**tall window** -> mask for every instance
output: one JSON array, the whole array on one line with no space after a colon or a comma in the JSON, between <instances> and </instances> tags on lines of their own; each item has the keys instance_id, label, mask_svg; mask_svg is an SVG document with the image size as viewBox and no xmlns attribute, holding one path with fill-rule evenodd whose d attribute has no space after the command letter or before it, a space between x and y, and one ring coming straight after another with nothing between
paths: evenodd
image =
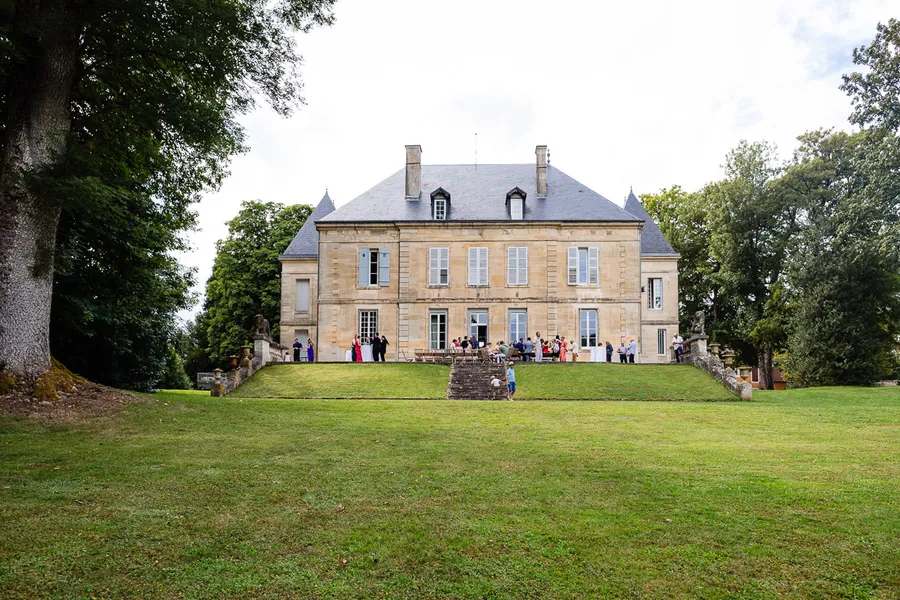
<instances>
[{"instance_id":1,"label":"tall window","mask_svg":"<svg viewBox=\"0 0 900 600\"><path fill-rule=\"evenodd\" d=\"M377 333L377 311L369 310L361 310L359 313L359 334L362 342L365 343Z\"/></svg>"},{"instance_id":2,"label":"tall window","mask_svg":"<svg viewBox=\"0 0 900 600\"><path fill-rule=\"evenodd\" d=\"M301 280L296 280L295 293L296 291L295 308L296 312L310 312L310 279L303 279Z\"/></svg>"},{"instance_id":3,"label":"tall window","mask_svg":"<svg viewBox=\"0 0 900 600\"><path fill-rule=\"evenodd\" d=\"M527 266L528 254L528 247L508 247L508 285L528 285L528 270Z\"/></svg>"},{"instance_id":4,"label":"tall window","mask_svg":"<svg viewBox=\"0 0 900 600\"><path fill-rule=\"evenodd\" d=\"M447 348L447 311L439 310L429 312L429 348L433 350L442 350Z\"/></svg>"},{"instance_id":5,"label":"tall window","mask_svg":"<svg viewBox=\"0 0 900 600\"><path fill-rule=\"evenodd\" d=\"M449 248L429 248L429 276L428 281L429 285L449 285Z\"/></svg>"},{"instance_id":6,"label":"tall window","mask_svg":"<svg viewBox=\"0 0 900 600\"><path fill-rule=\"evenodd\" d=\"M360 248L359 253L358 276L358 287L383 286L388 286L390 273L390 252L389 248Z\"/></svg>"},{"instance_id":7,"label":"tall window","mask_svg":"<svg viewBox=\"0 0 900 600\"><path fill-rule=\"evenodd\" d=\"M652 310L661 310L663 307L663 280L660 278L650 278L648 281L648 308Z\"/></svg>"},{"instance_id":8,"label":"tall window","mask_svg":"<svg viewBox=\"0 0 900 600\"><path fill-rule=\"evenodd\" d=\"M667 333L665 329L658 329L658 355L666 355Z\"/></svg>"},{"instance_id":9,"label":"tall window","mask_svg":"<svg viewBox=\"0 0 900 600\"><path fill-rule=\"evenodd\" d=\"M434 220L446 220L446 205L447 201L443 198L434 198Z\"/></svg>"},{"instance_id":10,"label":"tall window","mask_svg":"<svg viewBox=\"0 0 900 600\"><path fill-rule=\"evenodd\" d=\"M514 197L510 199L510 215L512 220L523 220L524 204L524 199Z\"/></svg>"},{"instance_id":11,"label":"tall window","mask_svg":"<svg viewBox=\"0 0 900 600\"><path fill-rule=\"evenodd\" d=\"M598 311L595 309L582 309L580 312L580 346L583 348L590 348L597 347L598 343Z\"/></svg>"},{"instance_id":12,"label":"tall window","mask_svg":"<svg viewBox=\"0 0 900 600\"><path fill-rule=\"evenodd\" d=\"M524 309L509 309L509 340L511 343L523 338L527 338L527 311Z\"/></svg>"},{"instance_id":13,"label":"tall window","mask_svg":"<svg viewBox=\"0 0 900 600\"><path fill-rule=\"evenodd\" d=\"M568 285L599 285L599 249L596 247L570 247L568 250Z\"/></svg>"},{"instance_id":14,"label":"tall window","mask_svg":"<svg viewBox=\"0 0 900 600\"><path fill-rule=\"evenodd\" d=\"M473 286L487 286L489 282L488 279L488 248L484 247L470 247L468 258L468 285Z\"/></svg>"}]
</instances>

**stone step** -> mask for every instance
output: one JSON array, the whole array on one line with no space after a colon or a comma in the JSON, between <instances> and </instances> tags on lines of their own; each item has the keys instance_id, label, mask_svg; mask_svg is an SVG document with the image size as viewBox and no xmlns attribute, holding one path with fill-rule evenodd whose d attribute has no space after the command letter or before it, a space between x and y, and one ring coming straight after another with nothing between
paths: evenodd
<instances>
[{"instance_id":1,"label":"stone step","mask_svg":"<svg viewBox=\"0 0 900 600\"><path fill-rule=\"evenodd\" d=\"M448 399L480 399L487 400L492 399L492 391L489 385L490 380L494 374L504 382L504 387L501 388L500 399L505 399L505 366L501 364L486 362L462 362L454 364L451 370L448 388Z\"/></svg>"}]
</instances>

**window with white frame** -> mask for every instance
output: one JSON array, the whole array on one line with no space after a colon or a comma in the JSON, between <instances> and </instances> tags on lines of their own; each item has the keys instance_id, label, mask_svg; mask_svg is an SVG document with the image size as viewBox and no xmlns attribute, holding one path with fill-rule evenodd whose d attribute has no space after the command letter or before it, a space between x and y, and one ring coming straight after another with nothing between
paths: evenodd
<instances>
[{"instance_id":1,"label":"window with white frame","mask_svg":"<svg viewBox=\"0 0 900 600\"><path fill-rule=\"evenodd\" d=\"M296 312L310 312L310 279L301 279L296 281L295 288L296 297L295 302L295 308Z\"/></svg>"},{"instance_id":2,"label":"window with white frame","mask_svg":"<svg viewBox=\"0 0 900 600\"><path fill-rule=\"evenodd\" d=\"M446 215L447 201L445 198L437 197L434 200L434 214L433 216L434 220L446 220Z\"/></svg>"},{"instance_id":3,"label":"window with white frame","mask_svg":"<svg viewBox=\"0 0 900 600\"><path fill-rule=\"evenodd\" d=\"M583 348L592 348L598 346L598 311L595 309L582 309L580 312L580 346Z\"/></svg>"},{"instance_id":4,"label":"window with white frame","mask_svg":"<svg viewBox=\"0 0 900 600\"><path fill-rule=\"evenodd\" d=\"M509 342L513 343L517 341L521 338L527 338L527 310L523 309L509 309Z\"/></svg>"},{"instance_id":5,"label":"window with white frame","mask_svg":"<svg viewBox=\"0 0 900 600\"><path fill-rule=\"evenodd\" d=\"M510 218L513 220L522 220L524 211L524 199L517 197L512 197L510 200Z\"/></svg>"},{"instance_id":6,"label":"window with white frame","mask_svg":"<svg viewBox=\"0 0 900 600\"><path fill-rule=\"evenodd\" d=\"M658 329L658 355L666 355L667 345L667 340L666 329Z\"/></svg>"},{"instance_id":7,"label":"window with white frame","mask_svg":"<svg viewBox=\"0 0 900 600\"><path fill-rule=\"evenodd\" d=\"M508 285L528 285L528 247L508 247Z\"/></svg>"},{"instance_id":8,"label":"window with white frame","mask_svg":"<svg viewBox=\"0 0 900 600\"><path fill-rule=\"evenodd\" d=\"M488 277L488 247L470 247L468 251L468 286L487 286L489 282Z\"/></svg>"},{"instance_id":9,"label":"window with white frame","mask_svg":"<svg viewBox=\"0 0 900 600\"><path fill-rule=\"evenodd\" d=\"M652 310L661 310L663 307L663 282L662 278L648 278L648 308Z\"/></svg>"},{"instance_id":10,"label":"window with white frame","mask_svg":"<svg viewBox=\"0 0 900 600\"><path fill-rule=\"evenodd\" d=\"M445 286L449 284L449 248L429 248L429 269L428 284L434 286Z\"/></svg>"},{"instance_id":11,"label":"window with white frame","mask_svg":"<svg viewBox=\"0 0 900 600\"><path fill-rule=\"evenodd\" d=\"M443 350L447 348L447 310L434 310L429 312L429 348L433 350Z\"/></svg>"},{"instance_id":12,"label":"window with white frame","mask_svg":"<svg viewBox=\"0 0 900 600\"><path fill-rule=\"evenodd\" d=\"M367 343L377 333L377 311L371 310L359 310L359 333L362 343Z\"/></svg>"},{"instance_id":13,"label":"window with white frame","mask_svg":"<svg viewBox=\"0 0 900 600\"><path fill-rule=\"evenodd\" d=\"M599 285L599 249L596 247L570 247L568 250L568 285Z\"/></svg>"}]
</instances>

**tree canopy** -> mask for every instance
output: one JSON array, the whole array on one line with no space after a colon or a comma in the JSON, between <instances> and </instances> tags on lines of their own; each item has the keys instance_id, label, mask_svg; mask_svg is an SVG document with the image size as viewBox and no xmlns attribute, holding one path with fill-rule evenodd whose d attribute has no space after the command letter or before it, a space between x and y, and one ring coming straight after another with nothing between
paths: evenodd
<instances>
[{"instance_id":1,"label":"tree canopy","mask_svg":"<svg viewBox=\"0 0 900 600\"><path fill-rule=\"evenodd\" d=\"M78 2L15 0L0 6L0 192L0 363L15 375L32 381L49 367L50 302L58 224L64 209L80 214L110 209L116 219L131 207L152 202L170 217L163 222L174 231L190 225L189 204L204 190L216 187L227 173L229 157L245 148L244 134L236 119L263 100L285 115L302 102L296 33L332 23L332 0L83 0ZM115 235L134 235L123 243L140 244L139 217L131 230L118 225ZM60 240L61 249L79 245L78 240ZM88 257L77 249L69 258L78 261ZM57 285L57 296L69 288ZM158 272L165 278L168 266Z\"/></svg>"},{"instance_id":2,"label":"tree canopy","mask_svg":"<svg viewBox=\"0 0 900 600\"><path fill-rule=\"evenodd\" d=\"M854 62L866 70L845 75L842 89L850 95L853 107L850 120L863 128L855 134L822 130L802 134L792 159L782 164L770 144L741 142L726 158L723 178L692 194L676 186L643 196L646 205L681 256L680 269L682 325L699 309L711 316L710 328L739 350L742 359L759 361L762 387L776 352L791 385L868 384L896 370L900 335L900 137L900 22L892 18L888 24L879 24L874 42L853 51Z\"/></svg>"},{"instance_id":3,"label":"tree canopy","mask_svg":"<svg viewBox=\"0 0 900 600\"><path fill-rule=\"evenodd\" d=\"M273 337L278 338L281 304L281 267L279 258L313 210L312 206L300 204L290 206L269 202L248 201L243 203L239 214L229 222L229 232L227 238L218 242L212 277L207 281L204 314L198 319L205 327L209 362L213 365L223 365L230 355L238 354L241 346L248 343L253 324L254 315L261 313L269 320Z\"/></svg>"}]
</instances>

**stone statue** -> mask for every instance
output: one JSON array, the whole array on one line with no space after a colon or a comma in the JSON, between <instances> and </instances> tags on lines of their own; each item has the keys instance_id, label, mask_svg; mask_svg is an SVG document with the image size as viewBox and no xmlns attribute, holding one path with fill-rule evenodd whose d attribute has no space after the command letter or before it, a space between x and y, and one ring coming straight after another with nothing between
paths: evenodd
<instances>
[{"instance_id":1,"label":"stone statue","mask_svg":"<svg viewBox=\"0 0 900 600\"><path fill-rule=\"evenodd\" d=\"M699 336L705 335L705 314L701 311L697 311L694 315L692 323L691 331L692 335Z\"/></svg>"},{"instance_id":2,"label":"stone statue","mask_svg":"<svg viewBox=\"0 0 900 600\"><path fill-rule=\"evenodd\" d=\"M270 335L270 328L269 321L264 318L262 314L258 314L254 317L255 327L255 334L262 335L268 338Z\"/></svg>"}]
</instances>

